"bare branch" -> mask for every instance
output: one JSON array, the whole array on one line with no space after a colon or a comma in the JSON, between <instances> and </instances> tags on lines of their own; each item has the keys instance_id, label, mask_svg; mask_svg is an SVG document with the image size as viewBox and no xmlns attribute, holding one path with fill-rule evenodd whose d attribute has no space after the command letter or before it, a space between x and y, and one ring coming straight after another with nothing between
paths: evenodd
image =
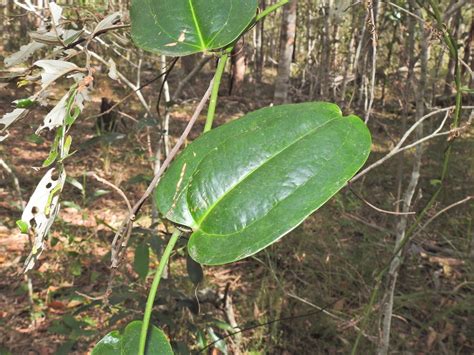
<instances>
[{"instance_id":1,"label":"bare branch","mask_svg":"<svg viewBox=\"0 0 474 355\"><path fill-rule=\"evenodd\" d=\"M92 177L103 184L108 186L110 187L120 194L120 195L124 200L130 213L132 213L132 208L129 200L123 191L118 187L112 183L105 179L97 175L97 174L93 172L89 172L85 175Z\"/></svg>"},{"instance_id":2,"label":"bare branch","mask_svg":"<svg viewBox=\"0 0 474 355\"><path fill-rule=\"evenodd\" d=\"M411 237L411 239L415 238L417 236L432 222L441 215L451 209L467 202L473 199L474 199L474 196L467 196L467 197L448 206L444 208L437 213L421 226Z\"/></svg>"},{"instance_id":3,"label":"bare branch","mask_svg":"<svg viewBox=\"0 0 474 355\"><path fill-rule=\"evenodd\" d=\"M202 58L188 75L181 80L180 81L177 87L173 96L173 100L178 100L181 94L181 93L184 88L189 82L191 80L198 74L205 65L205 64L209 62L212 58L211 56L207 56Z\"/></svg>"},{"instance_id":4,"label":"bare branch","mask_svg":"<svg viewBox=\"0 0 474 355\"><path fill-rule=\"evenodd\" d=\"M203 109L210 96L214 79L212 79L208 88L198 105L188 124L182 134L168 156L163 163L151 182L143 195L133 207L131 212L120 228L118 230L112 244L112 268L117 268L128 242L136 215L139 211L144 203L152 193L159 181L162 175L176 155L185 141Z\"/></svg>"},{"instance_id":5,"label":"bare branch","mask_svg":"<svg viewBox=\"0 0 474 355\"><path fill-rule=\"evenodd\" d=\"M408 129L394 148L386 155L382 158L370 165L355 176L350 180L350 184L354 182L373 169L379 166L389 159L401 152L414 147L429 140L434 138L452 133L452 131L445 132L439 133L444 126L448 118L450 113L454 108L454 106L450 106L450 107L439 109L432 112L424 116L420 119ZM427 119L441 112L446 112L445 116L440 125L435 131L428 135L404 147L401 147L417 127ZM462 109L474 109L474 106L463 106Z\"/></svg>"},{"instance_id":6,"label":"bare branch","mask_svg":"<svg viewBox=\"0 0 474 355\"><path fill-rule=\"evenodd\" d=\"M350 183L348 185L350 191L359 199L367 205L373 209L379 212L392 215L412 215L417 213L415 212L402 212L390 211L379 208L369 202L364 198L362 196L355 192Z\"/></svg>"},{"instance_id":7,"label":"bare branch","mask_svg":"<svg viewBox=\"0 0 474 355\"><path fill-rule=\"evenodd\" d=\"M2 159L0 157L0 166L9 173L12 177L14 186L17 193L18 200L21 207L23 209L25 208L25 204L22 197L22 194L19 181L15 173L11 167Z\"/></svg>"}]
</instances>

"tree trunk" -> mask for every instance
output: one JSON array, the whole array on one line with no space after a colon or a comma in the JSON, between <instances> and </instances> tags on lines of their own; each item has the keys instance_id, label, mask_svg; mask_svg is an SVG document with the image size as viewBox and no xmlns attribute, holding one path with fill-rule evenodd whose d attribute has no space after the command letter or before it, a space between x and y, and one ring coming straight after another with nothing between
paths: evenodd
<instances>
[{"instance_id":1,"label":"tree trunk","mask_svg":"<svg viewBox=\"0 0 474 355\"><path fill-rule=\"evenodd\" d=\"M319 65L319 78L320 94L323 99L328 99L329 93L329 85L331 66L331 58L330 33L330 26L329 5L324 3L322 10L322 19L323 23L321 43L321 55Z\"/></svg>"},{"instance_id":2,"label":"tree trunk","mask_svg":"<svg viewBox=\"0 0 474 355\"><path fill-rule=\"evenodd\" d=\"M261 83L263 74L264 62L264 19L260 20L255 27L255 76L257 83ZM265 0L260 1L261 6L260 7L261 11L265 10L266 4Z\"/></svg>"},{"instance_id":3,"label":"tree trunk","mask_svg":"<svg viewBox=\"0 0 474 355\"><path fill-rule=\"evenodd\" d=\"M395 292L400 268L403 262L404 251L403 244L407 237L408 215L401 215L396 227L395 256L390 264L388 276L388 284L382 302L382 324L381 341L379 345L377 353L381 355L389 354L391 326L393 314L394 300ZM421 51L420 55L421 67L420 77L416 89L416 120L421 119L425 111L424 101L426 90L427 71L429 51L429 38L428 33L424 28L424 24L420 21L419 26L422 33L420 43ZM415 192L419 182L421 170L421 165L423 153L423 146L420 144L415 147L414 160L410 180L402 198L402 212L407 214L412 208L412 203ZM416 140L420 139L423 135L423 123L416 128ZM412 7L415 7L415 0L411 2ZM420 15L419 9L416 13Z\"/></svg>"},{"instance_id":4,"label":"tree trunk","mask_svg":"<svg viewBox=\"0 0 474 355\"><path fill-rule=\"evenodd\" d=\"M280 55L278 67L278 74L275 85L274 98L275 103L279 104L280 103L288 102L288 94L291 70L291 64L294 46L296 26L297 0L290 0L289 4L285 6L283 11L280 41Z\"/></svg>"},{"instance_id":5,"label":"tree trunk","mask_svg":"<svg viewBox=\"0 0 474 355\"><path fill-rule=\"evenodd\" d=\"M240 94L244 82L246 67L246 56L244 42L243 38L239 39L233 49L231 55L232 75L232 79L230 82L229 91L229 95L236 94Z\"/></svg>"}]
</instances>

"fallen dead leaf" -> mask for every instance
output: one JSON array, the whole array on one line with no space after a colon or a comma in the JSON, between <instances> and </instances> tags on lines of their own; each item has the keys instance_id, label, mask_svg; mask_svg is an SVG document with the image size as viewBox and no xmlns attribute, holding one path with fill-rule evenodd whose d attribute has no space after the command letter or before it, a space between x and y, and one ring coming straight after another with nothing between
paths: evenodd
<instances>
[{"instance_id":1,"label":"fallen dead leaf","mask_svg":"<svg viewBox=\"0 0 474 355\"><path fill-rule=\"evenodd\" d=\"M64 302L54 300L49 303L48 302L48 307L55 310L65 310L66 308L66 304L62 303Z\"/></svg>"}]
</instances>

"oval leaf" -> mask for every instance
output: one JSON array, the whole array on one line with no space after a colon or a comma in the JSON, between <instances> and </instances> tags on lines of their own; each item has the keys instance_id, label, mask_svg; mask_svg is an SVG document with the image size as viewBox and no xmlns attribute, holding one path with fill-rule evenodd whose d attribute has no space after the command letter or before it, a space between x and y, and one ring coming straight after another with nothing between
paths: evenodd
<instances>
[{"instance_id":1,"label":"oval leaf","mask_svg":"<svg viewBox=\"0 0 474 355\"><path fill-rule=\"evenodd\" d=\"M99 341L94 348L91 354L94 355L113 355L121 353L121 334L117 331L112 331Z\"/></svg>"},{"instance_id":2,"label":"oval leaf","mask_svg":"<svg viewBox=\"0 0 474 355\"><path fill-rule=\"evenodd\" d=\"M176 223L190 227L194 231L188 243L189 255L200 264L215 265L236 261L254 254L271 244L293 229L343 187L365 162L370 152L371 140L369 131L363 122L356 116L343 117L339 108L334 104L318 102L265 108L251 113L240 119L224 125L204 135L188 146L172 165L162 179L156 191L157 205L164 217Z\"/></svg>"},{"instance_id":3,"label":"oval leaf","mask_svg":"<svg viewBox=\"0 0 474 355\"><path fill-rule=\"evenodd\" d=\"M118 354L123 355L136 355L138 352L140 333L142 325L142 321L134 321L127 325L122 335L118 331L114 331L108 334L97 343L92 352L92 355L114 355ZM168 339L164 332L155 326L151 326L149 332L147 340L147 346L145 352L146 355L154 355L158 354L163 355L174 355Z\"/></svg>"},{"instance_id":4,"label":"oval leaf","mask_svg":"<svg viewBox=\"0 0 474 355\"><path fill-rule=\"evenodd\" d=\"M257 5L257 0L133 0L131 10L132 38L137 46L149 51L172 56L182 56L200 52L215 50L223 48L233 42L241 35L254 19L256 15Z\"/></svg>"},{"instance_id":5,"label":"oval leaf","mask_svg":"<svg viewBox=\"0 0 474 355\"><path fill-rule=\"evenodd\" d=\"M168 339L164 332L158 328L152 325L150 325L148 333L145 355L154 355L158 354L163 355L174 355ZM138 351L140 335L143 321L132 321L125 329L122 342L122 355L136 355Z\"/></svg>"}]
</instances>

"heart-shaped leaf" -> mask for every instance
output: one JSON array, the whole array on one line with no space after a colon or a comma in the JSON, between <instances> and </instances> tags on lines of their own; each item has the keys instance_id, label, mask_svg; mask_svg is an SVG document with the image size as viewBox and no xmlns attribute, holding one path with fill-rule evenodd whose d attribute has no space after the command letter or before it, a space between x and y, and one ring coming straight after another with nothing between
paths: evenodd
<instances>
[{"instance_id":1,"label":"heart-shaped leaf","mask_svg":"<svg viewBox=\"0 0 474 355\"><path fill-rule=\"evenodd\" d=\"M92 355L135 355L138 353L140 334L142 325L142 321L134 321L127 325L122 335L117 331L113 331L108 334L97 343L92 352ZM173 352L167 336L158 328L151 325L147 340L147 346L145 352L146 355L153 355L157 354L164 355L173 355Z\"/></svg>"},{"instance_id":2,"label":"heart-shaped leaf","mask_svg":"<svg viewBox=\"0 0 474 355\"><path fill-rule=\"evenodd\" d=\"M182 56L200 52L220 49L230 44L239 37L255 18L257 7L257 0L133 0L131 10L132 38L137 46L149 51L172 56Z\"/></svg>"},{"instance_id":3,"label":"heart-shaped leaf","mask_svg":"<svg viewBox=\"0 0 474 355\"><path fill-rule=\"evenodd\" d=\"M156 191L157 205L164 217L176 223L192 228L193 232L188 244L189 253L193 259L202 264L214 265L232 262L252 255L274 242L293 229L343 187L365 162L370 152L371 140L369 131L363 122L356 116L343 117L339 108L334 104L318 102L265 108L251 113L240 119L224 125L202 136L184 150L163 177Z\"/></svg>"}]
</instances>

